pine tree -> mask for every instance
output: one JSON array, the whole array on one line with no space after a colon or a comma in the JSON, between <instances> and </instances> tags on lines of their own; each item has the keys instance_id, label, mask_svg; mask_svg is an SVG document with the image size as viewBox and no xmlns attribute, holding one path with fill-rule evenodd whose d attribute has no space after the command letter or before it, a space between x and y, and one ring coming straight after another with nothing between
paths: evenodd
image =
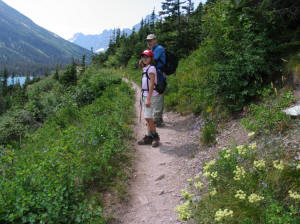
<instances>
[{"instance_id":1,"label":"pine tree","mask_svg":"<svg viewBox=\"0 0 300 224\"><path fill-rule=\"evenodd\" d=\"M154 31L155 27L156 17L155 13L155 9L153 9L151 16L150 23L150 27L151 31Z\"/></svg>"},{"instance_id":2,"label":"pine tree","mask_svg":"<svg viewBox=\"0 0 300 224\"><path fill-rule=\"evenodd\" d=\"M6 89L8 85L8 72L6 68L6 66L3 71L3 82L2 80L3 84L2 85L4 89Z\"/></svg>"},{"instance_id":3,"label":"pine tree","mask_svg":"<svg viewBox=\"0 0 300 224\"><path fill-rule=\"evenodd\" d=\"M15 85L15 73L13 72L11 77L11 81L12 83L10 84Z\"/></svg>"},{"instance_id":4,"label":"pine tree","mask_svg":"<svg viewBox=\"0 0 300 224\"><path fill-rule=\"evenodd\" d=\"M55 80L59 80L59 69L57 65L55 72L54 77Z\"/></svg>"},{"instance_id":5,"label":"pine tree","mask_svg":"<svg viewBox=\"0 0 300 224\"><path fill-rule=\"evenodd\" d=\"M84 55L82 56L81 67L81 71L82 73L85 71L86 65L86 61L85 63L86 56Z\"/></svg>"}]
</instances>

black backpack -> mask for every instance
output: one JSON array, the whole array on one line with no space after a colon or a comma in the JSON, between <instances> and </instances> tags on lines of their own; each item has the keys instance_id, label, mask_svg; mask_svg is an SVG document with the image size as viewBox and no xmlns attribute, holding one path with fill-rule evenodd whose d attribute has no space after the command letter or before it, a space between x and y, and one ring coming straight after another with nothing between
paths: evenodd
<instances>
[{"instance_id":1,"label":"black backpack","mask_svg":"<svg viewBox=\"0 0 300 224\"><path fill-rule=\"evenodd\" d=\"M167 86L166 78L162 72L161 70L156 67L157 73L157 83L155 85L154 90L155 90L160 94L162 94L165 90ZM149 67L146 72L142 73L142 75L143 77L144 73L149 81L150 79L148 72L148 71L150 67ZM142 92L147 91L149 91L148 81L147 83L147 89L142 89Z\"/></svg>"},{"instance_id":2,"label":"black backpack","mask_svg":"<svg viewBox=\"0 0 300 224\"><path fill-rule=\"evenodd\" d=\"M174 52L170 51L169 51L165 49L166 61L165 65L160 69L167 75L170 75L175 73L178 65L178 61L179 61L177 56Z\"/></svg>"}]
</instances>

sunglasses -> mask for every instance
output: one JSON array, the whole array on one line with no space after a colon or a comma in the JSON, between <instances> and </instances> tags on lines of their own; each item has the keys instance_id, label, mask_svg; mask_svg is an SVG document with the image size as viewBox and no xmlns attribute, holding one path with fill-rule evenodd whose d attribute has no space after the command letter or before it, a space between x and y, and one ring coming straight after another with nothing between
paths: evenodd
<instances>
[{"instance_id":1,"label":"sunglasses","mask_svg":"<svg viewBox=\"0 0 300 224\"><path fill-rule=\"evenodd\" d=\"M151 56L143 55L142 54L141 58L149 58Z\"/></svg>"}]
</instances>

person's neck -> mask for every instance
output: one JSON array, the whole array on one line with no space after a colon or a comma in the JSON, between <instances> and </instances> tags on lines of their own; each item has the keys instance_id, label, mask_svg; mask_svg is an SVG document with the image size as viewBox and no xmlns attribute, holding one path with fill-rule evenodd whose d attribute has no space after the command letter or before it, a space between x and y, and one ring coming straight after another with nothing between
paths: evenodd
<instances>
[{"instance_id":1,"label":"person's neck","mask_svg":"<svg viewBox=\"0 0 300 224\"><path fill-rule=\"evenodd\" d=\"M152 51L158 44L156 44L158 43L154 44L152 48L151 47Z\"/></svg>"}]
</instances>

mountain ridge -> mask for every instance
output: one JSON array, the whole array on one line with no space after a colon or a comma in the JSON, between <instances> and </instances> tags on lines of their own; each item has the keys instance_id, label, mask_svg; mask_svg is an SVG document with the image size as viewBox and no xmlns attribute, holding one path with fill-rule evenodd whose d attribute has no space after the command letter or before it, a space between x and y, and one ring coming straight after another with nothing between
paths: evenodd
<instances>
[{"instance_id":1,"label":"mountain ridge","mask_svg":"<svg viewBox=\"0 0 300 224\"><path fill-rule=\"evenodd\" d=\"M85 54L89 60L91 56L91 52L66 40L65 40L56 34L41 27L36 24L30 19L19 12L2 1L0 1L0 69L7 68L10 72L25 73L42 73L51 70L58 64L70 64L72 57L79 58Z\"/></svg>"},{"instance_id":2,"label":"mountain ridge","mask_svg":"<svg viewBox=\"0 0 300 224\"><path fill-rule=\"evenodd\" d=\"M115 29L105 29L99 34L84 34L80 32L74 34L72 38L68 39L71 42L89 50L93 49L95 53L98 53L106 51L108 49L109 43ZM137 31L141 28L141 23L138 23L131 28L133 29L127 28L121 29L121 33L125 33L126 35L130 35L133 31L133 30ZM151 15L147 15L143 20L147 22L151 21ZM158 21L158 16L156 15L155 21Z\"/></svg>"}]
</instances>

